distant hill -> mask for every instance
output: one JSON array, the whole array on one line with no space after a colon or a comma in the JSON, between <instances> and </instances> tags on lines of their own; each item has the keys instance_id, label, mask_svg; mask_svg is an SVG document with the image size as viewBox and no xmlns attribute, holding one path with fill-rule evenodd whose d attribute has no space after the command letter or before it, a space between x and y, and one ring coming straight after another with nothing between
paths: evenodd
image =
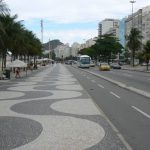
<instances>
[{"instance_id":1,"label":"distant hill","mask_svg":"<svg viewBox=\"0 0 150 150\"><path fill-rule=\"evenodd\" d=\"M49 42L43 44L43 50L49 50L49 46L50 48L50 50L54 50L57 46L64 44L58 40L53 40Z\"/></svg>"}]
</instances>

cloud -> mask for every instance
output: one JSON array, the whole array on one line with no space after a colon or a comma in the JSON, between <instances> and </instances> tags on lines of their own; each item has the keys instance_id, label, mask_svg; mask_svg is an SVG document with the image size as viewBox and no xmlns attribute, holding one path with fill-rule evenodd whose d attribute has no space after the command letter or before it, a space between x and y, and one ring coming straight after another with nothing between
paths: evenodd
<instances>
[{"instance_id":1,"label":"cloud","mask_svg":"<svg viewBox=\"0 0 150 150\"><path fill-rule=\"evenodd\" d=\"M52 25L48 28L44 28L44 42L46 42L50 39L59 39L65 43L72 43L76 41L79 42L83 42L83 39L93 38L93 37L97 36L97 27L93 25L90 29L88 26L82 27L77 24L89 23L93 22L98 25L98 22L106 18L111 18L120 19L127 16L131 13L131 3L126 0L111 0L107 1L103 0L5 0L11 10L11 14L18 14L20 20L24 20L24 23L28 29L33 31L40 39L41 37L40 20L43 19ZM136 2L134 5L134 12L150 4L150 0L141 0ZM46 26L44 23L44 27ZM66 24L67 26L63 26ZM71 25L71 27L68 26Z\"/></svg>"},{"instance_id":2,"label":"cloud","mask_svg":"<svg viewBox=\"0 0 150 150\"><path fill-rule=\"evenodd\" d=\"M53 31L45 30L43 33L44 38L43 40L44 44L46 41L47 43L49 39L51 40L58 39L62 42L64 43L68 43L73 44L73 42L76 42L74 41L81 43L85 42L84 39L89 39L94 37L98 34L96 30L94 29L75 29L71 30L67 30L63 31L65 30ZM37 32L38 37L42 36L41 35L41 33L39 32Z\"/></svg>"},{"instance_id":3,"label":"cloud","mask_svg":"<svg viewBox=\"0 0 150 150\"><path fill-rule=\"evenodd\" d=\"M120 18L128 15L131 11L131 6L129 2L125 0L111 0L107 1L101 0L37 0L29 0L31 1L25 0L6 0L6 2L9 6L13 13L15 13L19 14L19 18L22 20L29 20L35 18L46 18L53 22L62 23L79 22L94 21L101 20L105 18L116 17L116 18ZM133 5L135 5L135 9L138 9L149 3L150 3L149 0L144 0L144 2L137 2Z\"/></svg>"}]
</instances>

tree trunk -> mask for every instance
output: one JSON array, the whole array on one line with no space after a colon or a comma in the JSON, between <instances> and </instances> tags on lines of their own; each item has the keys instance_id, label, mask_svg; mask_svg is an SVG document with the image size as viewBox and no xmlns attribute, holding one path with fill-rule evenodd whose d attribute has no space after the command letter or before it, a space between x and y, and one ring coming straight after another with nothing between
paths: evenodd
<instances>
[{"instance_id":1,"label":"tree trunk","mask_svg":"<svg viewBox=\"0 0 150 150\"><path fill-rule=\"evenodd\" d=\"M2 56L2 72L6 67L6 53L4 52Z\"/></svg>"},{"instance_id":2,"label":"tree trunk","mask_svg":"<svg viewBox=\"0 0 150 150\"><path fill-rule=\"evenodd\" d=\"M135 51L133 49L132 54L132 65L134 68L134 61L135 55Z\"/></svg>"},{"instance_id":3,"label":"tree trunk","mask_svg":"<svg viewBox=\"0 0 150 150\"><path fill-rule=\"evenodd\" d=\"M146 64L146 69L148 72L149 61L148 59L146 62L147 66Z\"/></svg>"},{"instance_id":4,"label":"tree trunk","mask_svg":"<svg viewBox=\"0 0 150 150\"><path fill-rule=\"evenodd\" d=\"M34 67L36 63L36 56L34 56Z\"/></svg>"},{"instance_id":5,"label":"tree trunk","mask_svg":"<svg viewBox=\"0 0 150 150\"><path fill-rule=\"evenodd\" d=\"M29 58L30 56L28 54L27 58L27 62L29 65Z\"/></svg>"},{"instance_id":6,"label":"tree trunk","mask_svg":"<svg viewBox=\"0 0 150 150\"><path fill-rule=\"evenodd\" d=\"M2 72L4 70L4 66L3 55L2 56Z\"/></svg>"}]
</instances>

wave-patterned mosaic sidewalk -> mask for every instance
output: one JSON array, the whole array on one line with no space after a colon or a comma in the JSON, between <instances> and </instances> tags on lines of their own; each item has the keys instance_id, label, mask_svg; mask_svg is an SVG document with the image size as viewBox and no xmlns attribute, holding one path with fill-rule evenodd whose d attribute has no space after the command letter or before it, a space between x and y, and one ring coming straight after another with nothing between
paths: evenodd
<instances>
[{"instance_id":1,"label":"wave-patterned mosaic sidewalk","mask_svg":"<svg viewBox=\"0 0 150 150\"><path fill-rule=\"evenodd\" d=\"M52 66L41 72L27 78L21 80L17 80L8 86L4 87L0 92L0 150L8 150L12 149L19 150L81 150L85 149L94 150L124 150L126 149L116 134L111 128L104 118L102 112L97 108L92 99L91 99L83 88L70 72L68 71L66 67L60 64Z\"/></svg>"}]
</instances>

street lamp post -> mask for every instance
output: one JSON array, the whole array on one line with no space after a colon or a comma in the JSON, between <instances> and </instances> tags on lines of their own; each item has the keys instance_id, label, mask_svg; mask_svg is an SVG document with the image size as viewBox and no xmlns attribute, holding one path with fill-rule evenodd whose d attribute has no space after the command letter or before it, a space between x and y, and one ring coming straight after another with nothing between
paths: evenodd
<instances>
[{"instance_id":1,"label":"street lamp post","mask_svg":"<svg viewBox=\"0 0 150 150\"><path fill-rule=\"evenodd\" d=\"M132 29L133 27L133 17L134 19L133 14L133 5L136 1L135 0L131 0L130 2L132 5Z\"/></svg>"},{"instance_id":2,"label":"street lamp post","mask_svg":"<svg viewBox=\"0 0 150 150\"><path fill-rule=\"evenodd\" d=\"M41 42L43 45L43 20L41 18Z\"/></svg>"},{"instance_id":3,"label":"street lamp post","mask_svg":"<svg viewBox=\"0 0 150 150\"><path fill-rule=\"evenodd\" d=\"M134 23L133 10L133 5L136 1L135 0L131 0L130 2L132 5L132 25L131 30L134 28ZM132 62L133 67L134 65L134 58L133 49L131 54ZM131 32L132 31L130 31L130 32Z\"/></svg>"},{"instance_id":4,"label":"street lamp post","mask_svg":"<svg viewBox=\"0 0 150 150\"><path fill-rule=\"evenodd\" d=\"M49 40L49 60L51 58L51 54L50 43L50 38Z\"/></svg>"}]
</instances>

